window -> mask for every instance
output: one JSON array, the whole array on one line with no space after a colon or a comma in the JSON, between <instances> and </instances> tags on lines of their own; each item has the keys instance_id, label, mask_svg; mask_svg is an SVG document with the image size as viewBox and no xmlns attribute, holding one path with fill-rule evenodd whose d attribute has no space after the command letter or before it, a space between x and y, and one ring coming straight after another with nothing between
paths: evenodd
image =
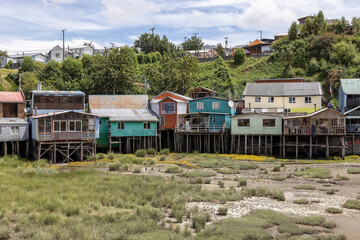
<instances>
[{"instance_id":1,"label":"window","mask_svg":"<svg viewBox=\"0 0 360 240\"><path fill-rule=\"evenodd\" d=\"M289 103L296 103L296 98L294 97L289 97Z\"/></svg>"},{"instance_id":2,"label":"window","mask_svg":"<svg viewBox=\"0 0 360 240\"><path fill-rule=\"evenodd\" d=\"M275 127L275 119L263 119L263 127Z\"/></svg>"},{"instance_id":3,"label":"window","mask_svg":"<svg viewBox=\"0 0 360 240\"><path fill-rule=\"evenodd\" d=\"M268 101L269 103L273 103L274 101L274 97L268 97Z\"/></svg>"},{"instance_id":4,"label":"window","mask_svg":"<svg viewBox=\"0 0 360 240\"><path fill-rule=\"evenodd\" d=\"M144 122L143 125L144 129L150 129L150 122Z\"/></svg>"},{"instance_id":5,"label":"window","mask_svg":"<svg viewBox=\"0 0 360 240\"><path fill-rule=\"evenodd\" d=\"M60 53L55 53L55 58L60 58Z\"/></svg>"},{"instance_id":6,"label":"window","mask_svg":"<svg viewBox=\"0 0 360 240\"><path fill-rule=\"evenodd\" d=\"M175 103L161 103L161 113L164 114L174 114L175 112Z\"/></svg>"},{"instance_id":7,"label":"window","mask_svg":"<svg viewBox=\"0 0 360 240\"><path fill-rule=\"evenodd\" d=\"M102 123L102 120L99 120L99 125L103 124Z\"/></svg>"},{"instance_id":8,"label":"window","mask_svg":"<svg viewBox=\"0 0 360 240\"><path fill-rule=\"evenodd\" d=\"M238 119L238 127L249 127L250 125L250 119Z\"/></svg>"},{"instance_id":9,"label":"window","mask_svg":"<svg viewBox=\"0 0 360 240\"><path fill-rule=\"evenodd\" d=\"M11 127L10 131L10 135L19 135L19 127L17 126L15 127Z\"/></svg>"},{"instance_id":10,"label":"window","mask_svg":"<svg viewBox=\"0 0 360 240\"><path fill-rule=\"evenodd\" d=\"M160 126L165 126L165 115L161 115L160 118Z\"/></svg>"},{"instance_id":11,"label":"window","mask_svg":"<svg viewBox=\"0 0 360 240\"><path fill-rule=\"evenodd\" d=\"M212 105L212 109L215 110L219 109L220 107L220 103L218 102L213 102Z\"/></svg>"},{"instance_id":12,"label":"window","mask_svg":"<svg viewBox=\"0 0 360 240\"><path fill-rule=\"evenodd\" d=\"M255 98L255 102L261 102L261 97L257 96Z\"/></svg>"},{"instance_id":13,"label":"window","mask_svg":"<svg viewBox=\"0 0 360 240\"><path fill-rule=\"evenodd\" d=\"M118 122L117 125L117 129L122 130L120 129L124 129L124 122Z\"/></svg>"},{"instance_id":14,"label":"window","mask_svg":"<svg viewBox=\"0 0 360 240\"><path fill-rule=\"evenodd\" d=\"M3 103L3 117L6 118L14 118L18 117L18 108L17 103Z\"/></svg>"},{"instance_id":15,"label":"window","mask_svg":"<svg viewBox=\"0 0 360 240\"><path fill-rule=\"evenodd\" d=\"M204 102L198 102L197 105L197 109L200 110L204 109Z\"/></svg>"},{"instance_id":16,"label":"window","mask_svg":"<svg viewBox=\"0 0 360 240\"><path fill-rule=\"evenodd\" d=\"M56 120L57 121L53 121L53 131L56 132L66 132L67 130L67 124L66 124L67 122L66 121L62 121Z\"/></svg>"},{"instance_id":17,"label":"window","mask_svg":"<svg viewBox=\"0 0 360 240\"><path fill-rule=\"evenodd\" d=\"M106 123L107 126L111 126L111 124L110 120L107 120Z\"/></svg>"},{"instance_id":18,"label":"window","mask_svg":"<svg viewBox=\"0 0 360 240\"><path fill-rule=\"evenodd\" d=\"M312 103L312 97L305 97L305 103Z\"/></svg>"},{"instance_id":19,"label":"window","mask_svg":"<svg viewBox=\"0 0 360 240\"><path fill-rule=\"evenodd\" d=\"M81 132L82 128L82 121L80 120L73 120L69 121L69 131L72 132Z\"/></svg>"}]
</instances>

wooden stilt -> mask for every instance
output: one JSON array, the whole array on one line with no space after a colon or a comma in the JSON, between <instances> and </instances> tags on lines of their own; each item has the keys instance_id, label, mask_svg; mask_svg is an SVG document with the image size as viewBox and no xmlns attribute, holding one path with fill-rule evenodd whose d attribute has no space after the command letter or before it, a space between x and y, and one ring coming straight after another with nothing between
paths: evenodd
<instances>
[{"instance_id":1,"label":"wooden stilt","mask_svg":"<svg viewBox=\"0 0 360 240\"><path fill-rule=\"evenodd\" d=\"M341 150L341 156L344 160L345 156L345 152L346 154L345 150L346 152L345 146L346 148L345 144L346 146L345 142L345 138L347 137L343 136L344 137L341 137L342 142L341 140L342 147Z\"/></svg>"},{"instance_id":2,"label":"wooden stilt","mask_svg":"<svg viewBox=\"0 0 360 240\"><path fill-rule=\"evenodd\" d=\"M261 135L257 136L259 137L258 142L258 154L261 155Z\"/></svg>"},{"instance_id":3,"label":"wooden stilt","mask_svg":"<svg viewBox=\"0 0 360 240\"><path fill-rule=\"evenodd\" d=\"M41 141L38 146L38 151L37 160L41 159L40 158L41 151L42 145Z\"/></svg>"},{"instance_id":4,"label":"wooden stilt","mask_svg":"<svg viewBox=\"0 0 360 240\"><path fill-rule=\"evenodd\" d=\"M29 141L26 141L26 158L29 159Z\"/></svg>"},{"instance_id":5,"label":"wooden stilt","mask_svg":"<svg viewBox=\"0 0 360 240\"><path fill-rule=\"evenodd\" d=\"M296 159L298 159L298 135L296 135Z\"/></svg>"},{"instance_id":6,"label":"wooden stilt","mask_svg":"<svg viewBox=\"0 0 360 240\"><path fill-rule=\"evenodd\" d=\"M241 138L240 140L241 136L242 135L238 135L238 140L237 153L240 154L240 144Z\"/></svg>"},{"instance_id":7,"label":"wooden stilt","mask_svg":"<svg viewBox=\"0 0 360 240\"><path fill-rule=\"evenodd\" d=\"M283 150L282 148L283 152L283 158L286 158L286 145L285 138L286 138L284 134L283 137L282 144Z\"/></svg>"},{"instance_id":8,"label":"wooden stilt","mask_svg":"<svg viewBox=\"0 0 360 240\"><path fill-rule=\"evenodd\" d=\"M270 156L274 155L273 154L273 137L271 134L270 139Z\"/></svg>"},{"instance_id":9,"label":"wooden stilt","mask_svg":"<svg viewBox=\"0 0 360 240\"><path fill-rule=\"evenodd\" d=\"M80 145L81 143L80 152L80 156L82 162L84 159L84 155L83 157L84 153L83 144L81 141Z\"/></svg>"},{"instance_id":10,"label":"wooden stilt","mask_svg":"<svg viewBox=\"0 0 360 240\"><path fill-rule=\"evenodd\" d=\"M19 148L20 150L19 145L19 141L16 141L16 154L19 155L20 155L20 153Z\"/></svg>"},{"instance_id":11,"label":"wooden stilt","mask_svg":"<svg viewBox=\"0 0 360 240\"><path fill-rule=\"evenodd\" d=\"M233 144L235 144L234 141L234 135L231 135L231 149L230 154L234 153L233 152Z\"/></svg>"},{"instance_id":12,"label":"wooden stilt","mask_svg":"<svg viewBox=\"0 0 360 240\"><path fill-rule=\"evenodd\" d=\"M202 143L201 135L201 133L199 136L199 153L201 153L202 147L201 141Z\"/></svg>"},{"instance_id":13,"label":"wooden stilt","mask_svg":"<svg viewBox=\"0 0 360 240\"><path fill-rule=\"evenodd\" d=\"M110 134L109 139L109 150L111 153L112 149L112 138Z\"/></svg>"},{"instance_id":14,"label":"wooden stilt","mask_svg":"<svg viewBox=\"0 0 360 240\"><path fill-rule=\"evenodd\" d=\"M12 155L16 154L15 153L14 148L14 143L15 142L11 141L12 149Z\"/></svg>"},{"instance_id":15,"label":"wooden stilt","mask_svg":"<svg viewBox=\"0 0 360 240\"><path fill-rule=\"evenodd\" d=\"M328 160L329 156L329 151L330 153L329 148L329 137L327 134L326 139L326 157Z\"/></svg>"},{"instance_id":16,"label":"wooden stilt","mask_svg":"<svg viewBox=\"0 0 360 240\"><path fill-rule=\"evenodd\" d=\"M188 154L189 150L189 136L190 135L186 134L186 139L187 137L186 142L186 151Z\"/></svg>"},{"instance_id":17,"label":"wooden stilt","mask_svg":"<svg viewBox=\"0 0 360 240\"><path fill-rule=\"evenodd\" d=\"M265 155L267 155L268 149L268 142L266 134L265 136Z\"/></svg>"},{"instance_id":18,"label":"wooden stilt","mask_svg":"<svg viewBox=\"0 0 360 240\"><path fill-rule=\"evenodd\" d=\"M253 156L254 152L254 137L252 134L251 139L251 153Z\"/></svg>"},{"instance_id":19,"label":"wooden stilt","mask_svg":"<svg viewBox=\"0 0 360 240\"><path fill-rule=\"evenodd\" d=\"M248 147L247 142L248 138L246 134L245 136L245 155L247 155L247 151Z\"/></svg>"},{"instance_id":20,"label":"wooden stilt","mask_svg":"<svg viewBox=\"0 0 360 240\"><path fill-rule=\"evenodd\" d=\"M216 142L215 133L213 136L213 148L215 154L217 152L216 147Z\"/></svg>"},{"instance_id":21,"label":"wooden stilt","mask_svg":"<svg viewBox=\"0 0 360 240\"><path fill-rule=\"evenodd\" d=\"M70 159L69 155L70 143L68 143L67 150L67 161L69 164L69 159Z\"/></svg>"},{"instance_id":22,"label":"wooden stilt","mask_svg":"<svg viewBox=\"0 0 360 240\"><path fill-rule=\"evenodd\" d=\"M56 143L55 141L54 145L53 149L54 147L53 152L53 164L56 164L57 160L56 158L57 150Z\"/></svg>"},{"instance_id":23,"label":"wooden stilt","mask_svg":"<svg viewBox=\"0 0 360 240\"><path fill-rule=\"evenodd\" d=\"M354 152L354 147L355 137L353 133L352 136L352 155L354 155L355 150Z\"/></svg>"},{"instance_id":24,"label":"wooden stilt","mask_svg":"<svg viewBox=\"0 0 360 240\"><path fill-rule=\"evenodd\" d=\"M309 152L309 156L311 160L312 158L312 136L310 136L310 141Z\"/></svg>"}]
</instances>

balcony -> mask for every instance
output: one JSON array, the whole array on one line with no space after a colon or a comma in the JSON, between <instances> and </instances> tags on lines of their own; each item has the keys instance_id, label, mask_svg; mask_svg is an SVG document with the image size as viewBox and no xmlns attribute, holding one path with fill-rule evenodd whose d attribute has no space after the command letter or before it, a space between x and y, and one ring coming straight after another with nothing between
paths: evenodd
<instances>
[{"instance_id":1,"label":"balcony","mask_svg":"<svg viewBox=\"0 0 360 240\"><path fill-rule=\"evenodd\" d=\"M225 125L214 125L196 124L189 124L185 125L182 125L176 126L175 132L184 132L195 133L220 133L225 132Z\"/></svg>"},{"instance_id":2,"label":"balcony","mask_svg":"<svg viewBox=\"0 0 360 240\"><path fill-rule=\"evenodd\" d=\"M345 129L344 127L334 126L316 126L315 135L341 135L345 134ZM293 135L291 134L298 135L310 135L312 134L311 129L311 127L304 126L302 127L284 127L284 134L287 135Z\"/></svg>"}]
</instances>

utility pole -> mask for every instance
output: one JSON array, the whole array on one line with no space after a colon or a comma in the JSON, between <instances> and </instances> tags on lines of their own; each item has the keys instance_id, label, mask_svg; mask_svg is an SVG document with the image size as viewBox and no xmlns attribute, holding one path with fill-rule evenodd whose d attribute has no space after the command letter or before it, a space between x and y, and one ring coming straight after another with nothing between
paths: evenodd
<instances>
[{"instance_id":1,"label":"utility pole","mask_svg":"<svg viewBox=\"0 0 360 240\"><path fill-rule=\"evenodd\" d=\"M224 37L225 41L225 56L227 56L227 49L228 41L228 37Z\"/></svg>"},{"instance_id":2,"label":"utility pole","mask_svg":"<svg viewBox=\"0 0 360 240\"><path fill-rule=\"evenodd\" d=\"M147 80L146 76L144 76L144 80L145 86L144 85L145 92L145 96L147 93Z\"/></svg>"},{"instance_id":3,"label":"utility pole","mask_svg":"<svg viewBox=\"0 0 360 240\"><path fill-rule=\"evenodd\" d=\"M63 61L65 58L65 33L66 29L63 29L62 31L63 35L62 40L63 38Z\"/></svg>"},{"instance_id":4,"label":"utility pole","mask_svg":"<svg viewBox=\"0 0 360 240\"><path fill-rule=\"evenodd\" d=\"M19 73L19 91L21 91L21 73Z\"/></svg>"},{"instance_id":5,"label":"utility pole","mask_svg":"<svg viewBox=\"0 0 360 240\"><path fill-rule=\"evenodd\" d=\"M186 45L187 37L185 35L184 40L184 49L182 50L186 51Z\"/></svg>"},{"instance_id":6,"label":"utility pole","mask_svg":"<svg viewBox=\"0 0 360 240\"><path fill-rule=\"evenodd\" d=\"M197 36L199 33L198 31L197 33L193 33L195 36L196 43L195 56L199 55L197 53L198 48L198 44L199 44Z\"/></svg>"},{"instance_id":7,"label":"utility pole","mask_svg":"<svg viewBox=\"0 0 360 240\"><path fill-rule=\"evenodd\" d=\"M262 30L258 31L260 32L260 41L262 38Z\"/></svg>"},{"instance_id":8,"label":"utility pole","mask_svg":"<svg viewBox=\"0 0 360 240\"><path fill-rule=\"evenodd\" d=\"M155 27L149 30L153 31L152 32L152 43L153 53L155 51L154 44L154 33Z\"/></svg>"}]
</instances>

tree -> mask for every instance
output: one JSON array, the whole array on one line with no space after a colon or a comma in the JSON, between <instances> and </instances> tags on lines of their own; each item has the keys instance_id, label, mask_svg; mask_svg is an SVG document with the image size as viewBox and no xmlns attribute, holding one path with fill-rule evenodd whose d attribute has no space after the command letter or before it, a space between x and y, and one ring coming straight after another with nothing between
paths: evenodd
<instances>
[{"instance_id":1,"label":"tree","mask_svg":"<svg viewBox=\"0 0 360 240\"><path fill-rule=\"evenodd\" d=\"M0 50L0 56L3 56L8 57L7 51L5 50L6 51Z\"/></svg>"},{"instance_id":2,"label":"tree","mask_svg":"<svg viewBox=\"0 0 360 240\"><path fill-rule=\"evenodd\" d=\"M227 97L229 89L233 92L233 84L230 77L230 72L223 58L219 57L214 63L215 71L214 70L213 80L214 78L213 87L215 89L219 92L219 96L223 97Z\"/></svg>"},{"instance_id":3,"label":"tree","mask_svg":"<svg viewBox=\"0 0 360 240\"><path fill-rule=\"evenodd\" d=\"M138 89L135 83L137 79L137 67L138 65L135 51L129 47L123 47L121 48L114 48L110 50L105 50L104 55L95 55L93 59L93 69L94 87L98 92L107 94L111 93L120 94L131 94L137 92Z\"/></svg>"},{"instance_id":4,"label":"tree","mask_svg":"<svg viewBox=\"0 0 360 240\"><path fill-rule=\"evenodd\" d=\"M33 59L30 57L24 57L23 61L21 62L21 66L19 70L20 73L25 72L31 72L35 70L35 65Z\"/></svg>"},{"instance_id":5,"label":"tree","mask_svg":"<svg viewBox=\"0 0 360 240\"><path fill-rule=\"evenodd\" d=\"M84 42L83 46L88 46L92 48L93 49L95 49L95 47L92 41L88 42Z\"/></svg>"},{"instance_id":6,"label":"tree","mask_svg":"<svg viewBox=\"0 0 360 240\"><path fill-rule=\"evenodd\" d=\"M291 25L288 31L288 36L290 40L294 40L298 38L299 27L297 23L294 21Z\"/></svg>"},{"instance_id":7,"label":"tree","mask_svg":"<svg viewBox=\"0 0 360 240\"><path fill-rule=\"evenodd\" d=\"M204 43L201 38L195 36L191 36L191 38L188 38L185 42L181 43L182 48L184 51L195 50L199 50L203 48L204 44Z\"/></svg>"},{"instance_id":8,"label":"tree","mask_svg":"<svg viewBox=\"0 0 360 240\"><path fill-rule=\"evenodd\" d=\"M39 77L40 81L50 89L61 89L63 80L62 79L62 73L60 68L60 64L54 60L50 60L45 66L43 70L41 72Z\"/></svg>"},{"instance_id":9,"label":"tree","mask_svg":"<svg viewBox=\"0 0 360 240\"><path fill-rule=\"evenodd\" d=\"M314 16L314 20L313 23L314 29L313 31L315 35L320 34L322 34L326 32L327 28L327 23L324 16L323 12L320 10L316 16Z\"/></svg>"},{"instance_id":10,"label":"tree","mask_svg":"<svg viewBox=\"0 0 360 240\"><path fill-rule=\"evenodd\" d=\"M73 57L67 57L63 62L62 61L61 68L63 79L63 86L60 88L66 90L78 89L78 87L77 82L81 79L83 71L83 66L81 60L72 58Z\"/></svg>"},{"instance_id":11,"label":"tree","mask_svg":"<svg viewBox=\"0 0 360 240\"><path fill-rule=\"evenodd\" d=\"M11 69L11 67L13 63L12 59L11 61L10 59L5 66L6 69Z\"/></svg>"},{"instance_id":12,"label":"tree","mask_svg":"<svg viewBox=\"0 0 360 240\"><path fill-rule=\"evenodd\" d=\"M240 65L244 63L245 61L246 54L244 49L242 48L238 49L236 49L234 53L234 63L238 65Z\"/></svg>"},{"instance_id":13,"label":"tree","mask_svg":"<svg viewBox=\"0 0 360 240\"><path fill-rule=\"evenodd\" d=\"M332 62L340 64L344 64L346 66L352 63L354 60L356 56L356 48L354 44L345 42L346 41L342 41L332 45L332 48L333 50L331 54L331 58Z\"/></svg>"},{"instance_id":14,"label":"tree","mask_svg":"<svg viewBox=\"0 0 360 240\"><path fill-rule=\"evenodd\" d=\"M81 60L83 67L84 71L87 73L91 72L92 70L93 60L93 56L85 54L84 54L81 59Z\"/></svg>"},{"instance_id":15,"label":"tree","mask_svg":"<svg viewBox=\"0 0 360 240\"><path fill-rule=\"evenodd\" d=\"M134 41L134 47L136 48L140 48L143 53L147 54L151 52L155 52L157 51L161 53L161 55L166 54L164 53L169 54L173 52L176 52L176 47L174 43L168 41L168 38L164 35L162 40L158 34L154 34L144 33Z\"/></svg>"},{"instance_id":16,"label":"tree","mask_svg":"<svg viewBox=\"0 0 360 240\"><path fill-rule=\"evenodd\" d=\"M353 31L354 33L358 33L360 29L360 18L353 17L352 21L351 22L351 23L353 27Z\"/></svg>"},{"instance_id":17,"label":"tree","mask_svg":"<svg viewBox=\"0 0 360 240\"><path fill-rule=\"evenodd\" d=\"M218 43L217 46L216 50L219 56L223 57L223 55L224 57L226 53L225 52L224 48L223 48L221 43Z\"/></svg>"},{"instance_id":18,"label":"tree","mask_svg":"<svg viewBox=\"0 0 360 240\"><path fill-rule=\"evenodd\" d=\"M26 98L30 98L31 91L37 89L38 79L35 73L33 72L23 72L21 75L22 89L26 97Z\"/></svg>"},{"instance_id":19,"label":"tree","mask_svg":"<svg viewBox=\"0 0 360 240\"><path fill-rule=\"evenodd\" d=\"M308 51L309 55L309 59L313 58L314 57L318 60L322 59L329 60L330 58L330 54L332 47L332 45L338 42L339 38L333 33L329 32L322 35L315 36L310 42L309 40L309 47Z\"/></svg>"}]
</instances>

